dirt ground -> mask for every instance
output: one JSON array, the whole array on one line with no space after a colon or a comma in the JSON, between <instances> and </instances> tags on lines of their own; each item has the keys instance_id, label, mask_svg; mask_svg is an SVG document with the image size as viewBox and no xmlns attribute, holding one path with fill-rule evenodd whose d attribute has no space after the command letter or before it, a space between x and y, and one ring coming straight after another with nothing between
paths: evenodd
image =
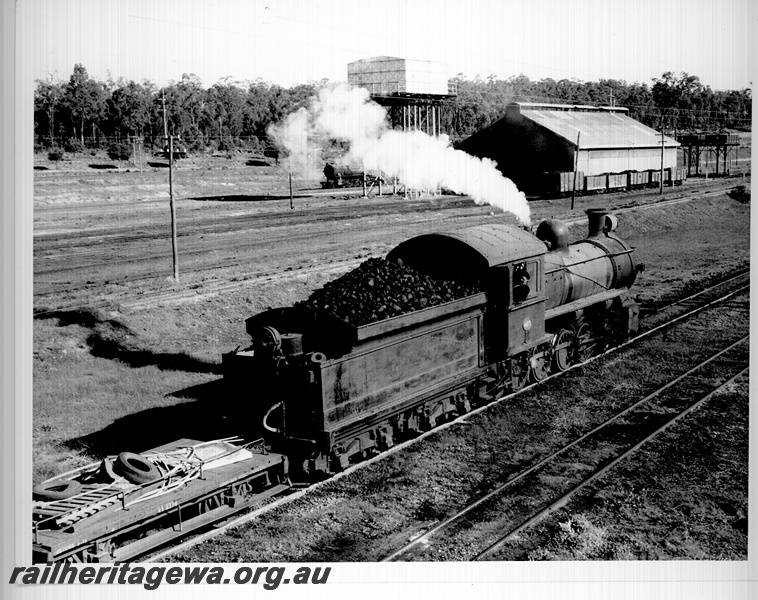
<instances>
[{"instance_id":1,"label":"dirt ground","mask_svg":"<svg viewBox=\"0 0 758 600\"><path fill-rule=\"evenodd\" d=\"M513 219L459 196L402 199L387 197L366 199L334 193L318 195L301 190L316 183L295 181L300 190L291 207L289 197L271 197L287 191L285 166L247 165L248 157L195 159L179 164L176 180L181 275L179 284L172 280L166 167L92 168L102 156L54 166L35 161L34 255L35 259L34 384L34 482L108 454L144 450L178 438L238 434L239 423L226 423L224 406L254 399L222 397L220 382L220 355L248 342L243 319L269 307L289 305L370 256L381 256L399 242L418 233ZM674 295L696 281L704 281L749 264L749 207L722 194L664 208L633 210L620 217L619 235L637 247L638 259L647 265L634 290L643 303ZM533 219L582 217L586 207L630 208L659 200L656 191L579 198L572 212L569 198L532 202ZM700 182L665 190L664 198L695 196L700 191L729 190L742 180Z\"/></svg>"}]
</instances>

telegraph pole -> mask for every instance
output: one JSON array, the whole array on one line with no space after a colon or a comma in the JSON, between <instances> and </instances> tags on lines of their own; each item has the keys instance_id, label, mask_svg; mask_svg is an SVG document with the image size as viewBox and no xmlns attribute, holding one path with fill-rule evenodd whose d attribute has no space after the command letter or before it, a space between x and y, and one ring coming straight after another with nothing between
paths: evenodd
<instances>
[{"instance_id":1,"label":"telegraph pole","mask_svg":"<svg viewBox=\"0 0 758 600\"><path fill-rule=\"evenodd\" d=\"M289 184L290 204L290 209L294 209L293 198L292 176L291 155L290 156L288 160L289 164Z\"/></svg>"},{"instance_id":2,"label":"telegraph pole","mask_svg":"<svg viewBox=\"0 0 758 600\"><path fill-rule=\"evenodd\" d=\"M163 117L164 125L164 143L168 143L169 165L169 188L170 204L171 224L172 246L173 268L173 276L175 281L179 283L177 242L177 235L176 218L173 188L173 137L168 134L165 98L165 90L162 94Z\"/></svg>"},{"instance_id":3,"label":"telegraph pole","mask_svg":"<svg viewBox=\"0 0 758 600\"><path fill-rule=\"evenodd\" d=\"M661 127L661 157L660 180L660 190L659 194L662 195L663 193L664 168L664 136L663 127Z\"/></svg>"},{"instance_id":4,"label":"telegraph pole","mask_svg":"<svg viewBox=\"0 0 758 600\"><path fill-rule=\"evenodd\" d=\"M164 141L167 141L168 139L167 116L166 111L165 95L165 91L163 91L162 94L163 121L164 127Z\"/></svg>"},{"instance_id":5,"label":"telegraph pole","mask_svg":"<svg viewBox=\"0 0 758 600\"><path fill-rule=\"evenodd\" d=\"M577 137L575 157L573 185L571 207L572 211L574 208L576 192L577 178L578 160L579 150L579 146L581 131L579 131Z\"/></svg>"},{"instance_id":6,"label":"telegraph pole","mask_svg":"<svg viewBox=\"0 0 758 600\"><path fill-rule=\"evenodd\" d=\"M179 283L177 243L177 237L176 218L173 189L173 136L168 136L169 158L169 181L170 203L171 220L172 242L173 266L173 276L176 282Z\"/></svg>"}]
</instances>

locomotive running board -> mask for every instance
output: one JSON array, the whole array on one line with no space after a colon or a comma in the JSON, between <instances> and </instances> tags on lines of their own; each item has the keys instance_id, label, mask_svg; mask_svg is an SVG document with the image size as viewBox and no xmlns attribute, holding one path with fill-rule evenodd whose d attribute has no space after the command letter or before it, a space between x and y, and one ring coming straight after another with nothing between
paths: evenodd
<instances>
[{"instance_id":1,"label":"locomotive running board","mask_svg":"<svg viewBox=\"0 0 758 600\"><path fill-rule=\"evenodd\" d=\"M629 291L627 287L614 290L609 290L586 298L582 298L561 306L546 310L545 313L545 322L549 321L555 318L605 301L612 300L625 294Z\"/></svg>"}]
</instances>

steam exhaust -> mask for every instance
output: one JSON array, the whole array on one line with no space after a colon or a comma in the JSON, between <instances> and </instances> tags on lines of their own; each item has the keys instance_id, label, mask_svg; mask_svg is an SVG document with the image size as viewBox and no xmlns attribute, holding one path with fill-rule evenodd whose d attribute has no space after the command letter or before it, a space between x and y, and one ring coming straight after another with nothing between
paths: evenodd
<instances>
[{"instance_id":1,"label":"steam exhaust","mask_svg":"<svg viewBox=\"0 0 758 600\"><path fill-rule=\"evenodd\" d=\"M342 84L337 86L323 89L307 108L302 108L288 116L282 123L271 127L269 133L279 145L289 152L293 171L312 179L319 179L324 162L322 158L324 149L335 141L347 145L348 151L345 162L349 164L361 164L368 171L380 171L390 177L397 177L410 189L436 189L440 186L471 197L478 205L487 204L513 214L525 227L531 224L529 207L525 196L513 183L499 172L494 161L475 157L453 148L447 135L432 137L421 131L399 131L388 128L386 109L370 100L368 90Z\"/></svg>"}]
</instances>

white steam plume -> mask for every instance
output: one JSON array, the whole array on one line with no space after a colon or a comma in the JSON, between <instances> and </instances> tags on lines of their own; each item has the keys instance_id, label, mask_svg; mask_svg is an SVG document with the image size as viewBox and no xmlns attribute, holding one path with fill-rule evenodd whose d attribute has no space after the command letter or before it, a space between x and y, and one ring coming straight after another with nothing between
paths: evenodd
<instances>
[{"instance_id":1,"label":"white steam plume","mask_svg":"<svg viewBox=\"0 0 758 600\"><path fill-rule=\"evenodd\" d=\"M524 194L498 171L494 161L475 157L451 147L449 137L443 134L436 138L419 131L399 131L389 129L386 110L370 100L368 91L363 88L354 88L344 85L323 89L307 109L303 108L289 116L282 124L270 128L270 134L289 152L295 168L313 178L314 170L320 176L322 149L329 139L347 143L349 151L345 162L362 164L366 170L379 171L391 177L396 176L410 189L436 189L438 185L469 196L478 204L488 204L513 214L525 225L530 225L530 210Z\"/></svg>"}]
</instances>

